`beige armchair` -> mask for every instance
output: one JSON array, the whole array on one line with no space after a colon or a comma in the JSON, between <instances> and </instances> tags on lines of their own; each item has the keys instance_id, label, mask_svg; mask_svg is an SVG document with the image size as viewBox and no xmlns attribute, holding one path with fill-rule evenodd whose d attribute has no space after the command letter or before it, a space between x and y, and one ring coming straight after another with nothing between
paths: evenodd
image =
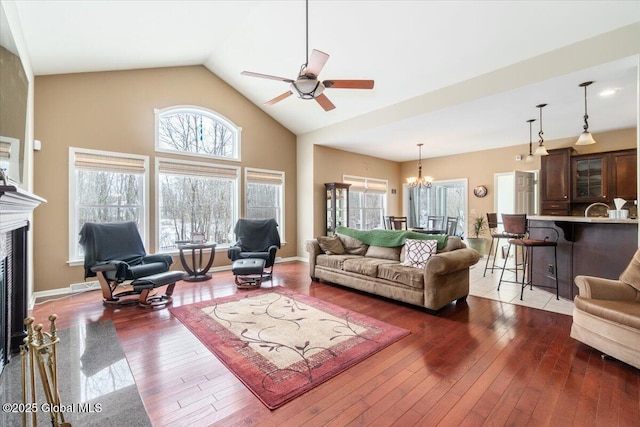
<instances>
[{"instance_id":1,"label":"beige armchair","mask_svg":"<svg viewBox=\"0 0 640 427\"><path fill-rule=\"evenodd\" d=\"M613 280L587 276L576 276L575 282L579 289L579 294L574 300L573 322L571 332L572 337L608 355L640 369L640 248L635 254L629 265L620 276L619 280Z\"/></svg>"}]
</instances>

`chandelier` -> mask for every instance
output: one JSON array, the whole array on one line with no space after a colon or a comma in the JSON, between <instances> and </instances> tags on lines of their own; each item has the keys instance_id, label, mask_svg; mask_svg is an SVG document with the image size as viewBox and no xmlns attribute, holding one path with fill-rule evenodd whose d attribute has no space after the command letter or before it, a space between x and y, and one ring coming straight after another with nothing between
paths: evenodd
<instances>
[{"instance_id":1,"label":"chandelier","mask_svg":"<svg viewBox=\"0 0 640 427\"><path fill-rule=\"evenodd\" d=\"M429 176L422 177L421 151L423 143L416 144L419 148L418 177L411 177L407 178L407 185L412 188L417 188L422 187L429 188L432 186L433 178Z\"/></svg>"}]
</instances>

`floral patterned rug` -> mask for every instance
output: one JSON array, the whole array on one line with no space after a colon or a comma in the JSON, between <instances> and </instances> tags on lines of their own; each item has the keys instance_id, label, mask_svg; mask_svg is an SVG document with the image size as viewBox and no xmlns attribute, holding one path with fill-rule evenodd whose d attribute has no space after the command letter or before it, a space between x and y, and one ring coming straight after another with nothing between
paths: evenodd
<instances>
[{"instance_id":1,"label":"floral patterned rug","mask_svg":"<svg viewBox=\"0 0 640 427\"><path fill-rule=\"evenodd\" d=\"M302 394L407 335L408 331L312 297L279 287L254 290L249 293L242 292L226 297L179 307L169 308L171 312L251 390L268 408L274 409Z\"/></svg>"}]
</instances>

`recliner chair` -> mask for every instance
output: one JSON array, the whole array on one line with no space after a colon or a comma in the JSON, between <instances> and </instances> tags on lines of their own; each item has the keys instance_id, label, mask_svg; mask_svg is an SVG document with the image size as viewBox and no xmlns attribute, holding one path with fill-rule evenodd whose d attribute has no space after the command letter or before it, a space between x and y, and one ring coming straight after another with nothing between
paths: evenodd
<instances>
[{"instance_id":1,"label":"recliner chair","mask_svg":"<svg viewBox=\"0 0 640 427\"><path fill-rule=\"evenodd\" d=\"M278 232L278 225L275 219L239 219L233 229L237 239L236 244L228 249L228 258L233 261L244 259L261 259L265 261L264 270L261 276L261 280L271 280L277 251L281 246L280 236Z\"/></svg>"},{"instance_id":2,"label":"recliner chair","mask_svg":"<svg viewBox=\"0 0 640 427\"><path fill-rule=\"evenodd\" d=\"M105 304L118 304L122 305L136 303L142 306L149 307L165 305L171 302L171 297L176 281L183 279L185 273L181 271L168 271L173 261L172 256L163 254L147 255L135 221L113 223L85 223L80 232L80 243L84 250L84 257L85 279L97 276L100 283ZM116 289L126 281L131 281L131 289L116 293ZM152 290L167 285L166 293L162 295L149 295ZM138 299L130 299L120 300L123 296L139 295Z\"/></svg>"}]
</instances>

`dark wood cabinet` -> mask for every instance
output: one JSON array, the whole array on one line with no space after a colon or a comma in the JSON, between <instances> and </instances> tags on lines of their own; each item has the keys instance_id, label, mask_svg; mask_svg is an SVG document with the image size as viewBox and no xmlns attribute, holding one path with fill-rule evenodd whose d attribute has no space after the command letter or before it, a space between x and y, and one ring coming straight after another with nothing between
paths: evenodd
<instances>
[{"instance_id":1,"label":"dark wood cabinet","mask_svg":"<svg viewBox=\"0 0 640 427\"><path fill-rule=\"evenodd\" d=\"M541 215L570 215L571 171L571 161L572 148L563 148L561 149L549 150L549 155L541 157L541 172L540 176L541 192Z\"/></svg>"},{"instance_id":2,"label":"dark wood cabinet","mask_svg":"<svg viewBox=\"0 0 640 427\"><path fill-rule=\"evenodd\" d=\"M332 182L334 183L325 183L326 193L326 235L334 235L336 226L349 226L349 188L351 184Z\"/></svg>"},{"instance_id":3,"label":"dark wood cabinet","mask_svg":"<svg viewBox=\"0 0 640 427\"><path fill-rule=\"evenodd\" d=\"M611 165L609 197L613 200L613 198L619 197L629 201L637 200L637 150L628 150L612 152L610 162Z\"/></svg>"},{"instance_id":4,"label":"dark wood cabinet","mask_svg":"<svg viewBox=\"0 0 640 427\"><path fill-rule=\"evenodd\" d=\"M605 202L610 198L608 172L609 157L608 153L599 153L595 154L574 156L571 160L572 184L572 202Z\"/></svg>"},{"instance_id":5,"label":"dark wood cabinet","mask_svg":"<svg viewBox=\"0 0 640 427\"><path fill-rule=\"evenodd\" d=\"M575 156L571 158L572 170L572 202L576 203L589 202L600 202L611 203L615 197L619 197L631 201L637 199L637 149L617 151Z\"/></svg>"},{"instance_id":6,"label":"dark wood cabinet","mask_svg":"<svg viewBox=\"0 0 640 427\"><path fill-rule=\"evenodd\" d=\"M572 214L572 205L574 210L583 210L586 205L595 202L612 203L614 198L619 197L629 201L637 200L637 150L633 149L578 155L573 155L573 147L549 150L549 155L541 158L540 189L541 215L563 216Z\"/></svg>"}]
</instances>

